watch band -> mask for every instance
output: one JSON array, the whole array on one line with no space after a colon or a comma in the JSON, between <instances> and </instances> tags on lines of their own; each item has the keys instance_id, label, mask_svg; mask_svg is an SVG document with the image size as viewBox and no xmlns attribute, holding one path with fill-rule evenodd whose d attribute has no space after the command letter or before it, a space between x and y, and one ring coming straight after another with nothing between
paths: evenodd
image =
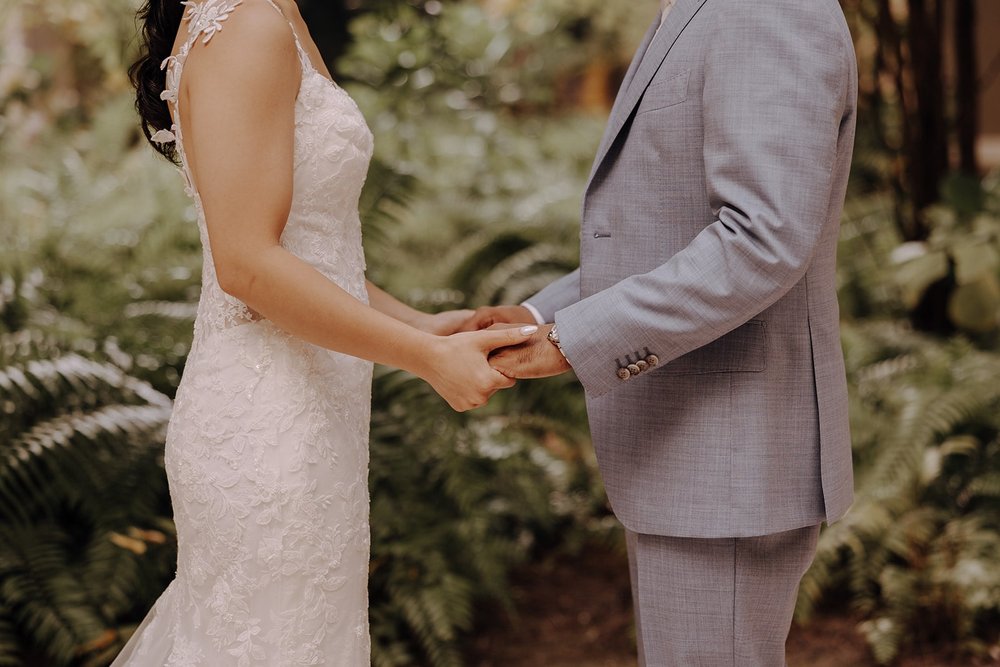
<instances>
[{"instance_id":1,"label":"watch band","mask_svg":"<svg viewBox=\"0 0 1000 667\"><path fill-rule=\"evenodd\" d=\"M547 339L557 348L564 358L568 361L565 352L562 347L559 337L558 330L556 324L550 330L547 335Z\"/></svg>"}]
</instances>

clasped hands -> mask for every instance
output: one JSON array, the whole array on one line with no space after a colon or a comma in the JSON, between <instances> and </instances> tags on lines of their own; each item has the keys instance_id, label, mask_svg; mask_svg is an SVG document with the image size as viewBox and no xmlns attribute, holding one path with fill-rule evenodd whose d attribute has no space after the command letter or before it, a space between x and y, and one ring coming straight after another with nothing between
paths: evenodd
<instances>
[{"instance_id":1,"label":"clasped hands","mask_svg":"<svg viewBox=\"0 0 1000 667\"><path fill-rule=\"evenodd\" d=\"M570 370L570 365L556 346L546 338L553 325L537 326L530 311L520 306L482 307L475 311L455 311L432 316L436 323L433 328L439 342L439 354L431 354L427 372L421 374L456 411L466 411L484 405L495 392L513 386L516 380L549 377Z\"/></svg>"},{"instance_id":2,"label":"clasped hands","mask_svg":"<svg viewBox=\"0 0 1000 667\"><path fill-rule=\"evenodd\" d=\"M489 356L490 366L507 377L513 379L535 379L553 376L569 371L571 367L564 356L554 344L548 340L548 334L553 325L547 324L539 327L536 332L520 344L496 349ZM478 308L462 327L461 331L492 330L519 326L525 322L534 322L534 317L530 311L522 306L497 306Z\"/></svg>"}]
</instances>

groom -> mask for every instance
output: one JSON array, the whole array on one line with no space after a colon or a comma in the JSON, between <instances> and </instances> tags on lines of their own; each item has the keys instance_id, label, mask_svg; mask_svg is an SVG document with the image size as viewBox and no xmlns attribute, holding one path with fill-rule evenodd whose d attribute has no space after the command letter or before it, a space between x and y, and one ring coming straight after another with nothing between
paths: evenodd
<instances>
[{"instance_id":1,"label":"groom","mask_svg":"<svg viewBox=\"0 0 1000 667\"><path fill-rule=\"evenodd\" d=\"M784 664L784 649L800 579L814 557L820 524L842 518L853 499L845 374L839 338L835 267L836 243L854 143L857 74L851 35L836 0L668 0L639 48L618 95L583 198L580 268L520 305L480 309L466 328L536 320L547 325L525 345L496 353L492 365L513 378L543 377L572 369L585 387L595 447L612 507L626 529L641 663L650 667L777 667Z\"/></svg>"}]
</instances>

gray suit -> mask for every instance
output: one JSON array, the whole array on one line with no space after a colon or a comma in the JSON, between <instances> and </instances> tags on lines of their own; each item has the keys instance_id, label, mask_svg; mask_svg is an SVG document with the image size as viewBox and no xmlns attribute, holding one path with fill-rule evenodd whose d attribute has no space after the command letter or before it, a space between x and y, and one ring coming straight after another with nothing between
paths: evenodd
<instances>
[{"instance_id":1,"label":"gray suit","mask_svg":"<svg viewBox=\"0 0 1000 667\"><path fill-rule=\"evenodd\" d=\"M755 538L803 529L842 518L852 501L853 487L845 376L840 342L835 270L837 238L854 143L857 76L852 40L837 0L678 0L660 31L655 20L622 85L582 201L581 267L528 300L546 319L557 323L565 353L585 389L597 456L613 509L630 534L705 539Z\"/></svg>"}]
</instances>

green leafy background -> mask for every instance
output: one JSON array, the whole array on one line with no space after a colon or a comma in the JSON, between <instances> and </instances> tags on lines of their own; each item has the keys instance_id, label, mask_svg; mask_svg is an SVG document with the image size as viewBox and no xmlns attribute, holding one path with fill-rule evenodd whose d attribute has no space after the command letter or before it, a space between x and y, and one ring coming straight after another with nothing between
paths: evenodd
<instances>
[{"instance_id":1,"label":"green leafy background","mask_svg":"<svg viewBox=\"0 0 1000 667\"><path fill-rule=\"evenodd\" d=\"M164 428L190 343L202 261L194 215L175 171L141 142L124 73L135 48L133 0L1 0L0 5L0 525L0 665L106 665L173 575L175 548L162 456ZM866 138L864 122L841 242L840 288L859 497L848 519L823 532L816 562L800 587L799 620L830 606L859 612L874 658L887 665L918 638L952 644L967 654L986 654L997 645L1000 614L1000 374L1000 181L955 176L943 185L941 202L927 212L932 233L919 241L902 238L883 148ZM645 27L646 14L606 0L524 0L511 12L503 3L386 1L357 5L302 3L308 16L337 5L344 22L313 25L319 42L332 45L331 66L362 107L377 137L376 157L362 203L371 278L415 306L431 310L519 301L576 265L579 198L604 120L574 97L597 63L619 68ZM581 389L568 377L521 385L480 412L457 416L426 386L406 374L380 369L375 381L372 438L372 625L375 665L462 665L462 645L482 601L509 605L510 571L548 549L620 543L621 535L609 515L591 452ZM945 290L946 332L920 332L915 315L931 290Z\"/></svg>"}]
</instances>

